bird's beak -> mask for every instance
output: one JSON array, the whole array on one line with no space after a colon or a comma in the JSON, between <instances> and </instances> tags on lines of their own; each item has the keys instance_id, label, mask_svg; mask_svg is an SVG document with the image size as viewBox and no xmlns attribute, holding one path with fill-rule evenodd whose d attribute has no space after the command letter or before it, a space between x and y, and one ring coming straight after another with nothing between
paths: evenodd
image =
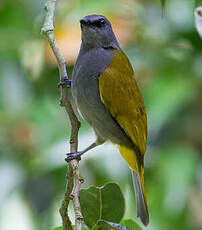
<instances>
[{"instance_id":1,"label":"bird's beak","mask_svg":"<svg viewBox=\"0 0 202 230\"><path fill-rule=\"evenodd\" d=\"M80 21L81 29L83 32L84 30L87 31L94 31L94 28L92 26L90 21L84 17L84 19L83 17Z\"/></svg>"},{"instance_id":2,"label":"bird's beak","mask_svg":"<svg viewBox=\"0 0 202 230\"><path fill-rule=\"evenodd\" d=\"M88 25L89 23L89 21L84 19L83 17L80 21L80 24L83 25Z\"/></svg>"},{"instance_id":3,"label":"bird's beak","mask_svg":"<svg viewBox=\"0 0 202 230\"><path fill-rule=\"evenodd\" d=\"M89 26L90 24L88 20L84 18L83 17L80 21L81 28L82 30L84 26Z\"/></svg>"}]
</instances>

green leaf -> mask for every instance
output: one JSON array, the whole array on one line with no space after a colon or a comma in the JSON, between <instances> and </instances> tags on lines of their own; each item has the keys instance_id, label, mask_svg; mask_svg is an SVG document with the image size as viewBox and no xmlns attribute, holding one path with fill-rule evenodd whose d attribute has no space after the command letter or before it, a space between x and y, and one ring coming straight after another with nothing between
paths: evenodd
<instances>
[{"instance_id":1,"label":"green leaf","mask_svg":"<svg viewBox=\"0 0 202 230\"><path fill-rule=\"evenodd\" d=\"M93 226L92 230L110 230L111 228L106 221L100 220L98 220L97 224Z\"/></svg>"},{"instance_id":2,"label":"green leaf","mask_svg":"<svg viewBox=\"0 0 202 230\"><path fill-rule=\"evenodd\" d=\"M130 219L126 219L122 221L121 220L121 225L125 226L129 229L136 230L142 230L142 227L141 229L140 225L137 224L134 220Z\"/></svg>"},{"instance_id":3,"label":"green leaf","mask_svg":"<svg viewBox=\"0 0 202 230\"><path fill-rule=\"evenodd\" d=\"M96 224L98 220L104 220L119 223L122 218L124 214L125 207L125 203L124 198L119 186L117 184L113 183L109 183L101 187L98 187L92 186L87 189L82 189L79 194L80 198L81 209L84 219L85 224L90 228L91 228Z\"/></svg>"}]
</instances>

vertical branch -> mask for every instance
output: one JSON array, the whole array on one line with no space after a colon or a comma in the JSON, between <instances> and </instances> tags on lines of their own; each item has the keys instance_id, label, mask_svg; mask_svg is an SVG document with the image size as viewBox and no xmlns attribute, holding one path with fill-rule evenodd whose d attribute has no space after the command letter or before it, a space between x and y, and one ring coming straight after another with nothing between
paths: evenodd
<instances>
[{"instance_id":1,"label":"vertical branch","mask_svg":"<svg viewBox=\"0 0 202 230\"><path fill-rule=\"evenodd\" d=\"M75 230L81 230L81 224L83 219L80 206L79 197L79 191L81 183L83 182L79 174L79 164L78 160L71 160L69 163L68 172L66 176L67 183L66 184L66 188L63 201L60 209L60 213L62 218L63 230L72 230L72 225L70 220L68 216L68 206L71 198L73 201L75 216ZM41 29L41 34L45 35L50 45L57 60L60 77L60 81L63 82L65 81L70 83L67 73L65 60L58 47L54 34L54 16L56 5L56 0L47 0L45 7L46 13L44 23ZM69 117L71 124L70 152L77 152L78 144L78 132L80 127L80 123L77 118L73 110L72 106L68 97L68 89L70 85L65 84L60 87L61 91L60 106L64 106L67 113Z\"/></svg>"}]
</instances>

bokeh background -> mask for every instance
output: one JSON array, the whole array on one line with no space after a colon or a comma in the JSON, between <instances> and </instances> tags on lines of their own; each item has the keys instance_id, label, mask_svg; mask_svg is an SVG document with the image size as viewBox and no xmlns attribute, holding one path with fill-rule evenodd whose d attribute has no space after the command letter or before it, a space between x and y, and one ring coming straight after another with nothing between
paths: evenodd
<instances>
[{"instance_id":1,"label":"bokeh background","mask_svg":"<svg viewBox=\"0 0 202 230\"><path fill-rule=\"evenodd\" d=\"M135 70L136 78L141 88L147 109L149 130L147 153L145 165L145 176L151 223L147 229L152 230L195 230L202 229L202 41L194 28L194 8L197 3L193 0L167 0L163 17L160 0L60 0L57 5L56 18L56 35L58 43L66 59L70 77L80 44L80 34L79 19L88 14L103 14L110 19L121 46L128 55ZM62 200L65 187L66 164L64 160L65 155L68 151L69 123L64 109L59 107L59 90L57 86L59 80L56 62L47 44L40 34L40 28L42 24L44 15L44 0L0 0L0 7L0 230L45 230L62 224L58 211ZM120 185L126 200L126 207L125 218L135 218L135 203L130 172L126 164L115 147L108 143L88 153L83 157L80 166L80 171L85 180L83 187L94 185L100 186L108 182L116 182ZM79 138L79 149L83 148L95 139L92 129L83 120Z\"/></svg>"}]
</instances>

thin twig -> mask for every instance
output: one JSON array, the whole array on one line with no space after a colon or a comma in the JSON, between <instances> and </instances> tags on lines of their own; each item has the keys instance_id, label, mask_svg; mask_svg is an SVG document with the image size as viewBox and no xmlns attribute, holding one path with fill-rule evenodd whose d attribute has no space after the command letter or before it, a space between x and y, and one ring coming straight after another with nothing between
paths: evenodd
<instances>
[{"instance_id":1,"label":"thin twig","mask_svg":"<svg viewBox=\"0 0 202 230\"><path fill-rule=\"evenodd\" d=\"M81 224L83 219L80 206L79 198L79 194L80 186L83 181L79 174L79 162L76 160L71 160L68 165L69 165L68 170L66 177L67 181L66 188L63 201L60 209L60 213L62 218L63 230L72 230L72 225L70 220L68 216L68 206L71 198L73 199L73 203L75 215L75 230L81 230ZM53 30L54 30L54 16L56 5L56 0L47 0L45 7L46 14L43 26L41 30L41 34L45 35L50 45L57 60L60 77L60 81L63 81L68 78L65 60L59 49L58 45L57 45ZM80 127L80 123L77 118L73 110L72 106L68 97L68 86L64 85L60 86L61 92L60 105L65 107L65 109L69 117L71 125L70 152L77 152L78 146L78 132Z\"/></svg>"}]
</instances>

